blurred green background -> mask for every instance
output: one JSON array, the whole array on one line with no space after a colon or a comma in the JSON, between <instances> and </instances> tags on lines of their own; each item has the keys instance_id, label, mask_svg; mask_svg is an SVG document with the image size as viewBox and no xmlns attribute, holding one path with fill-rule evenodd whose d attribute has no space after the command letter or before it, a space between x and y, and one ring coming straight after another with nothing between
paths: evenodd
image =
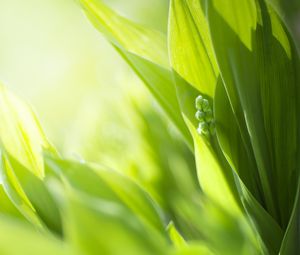
<instances>
[{"instance_id":1,"label":"blurred green background","mask_svg":"<svg viewBox=\"0 0 300 255\"><path fill-rule=\"evenodd\" d=\"M49 138L64 156L96 162L125 173L137 180L153 194L162 206L169 207L166 203L171 195L179 190L184 195L194 191L197 180L195 173L193 156L165 115L161 111L145 87L112 47L88 21L76 0L0 0L0 36L1 40L0 55L0 78L12 91L26 100L33 106ZM121 14L147 26L166 32L167 28L168 0L110 0L105 2Z\"/></svg>"}]
</instances>

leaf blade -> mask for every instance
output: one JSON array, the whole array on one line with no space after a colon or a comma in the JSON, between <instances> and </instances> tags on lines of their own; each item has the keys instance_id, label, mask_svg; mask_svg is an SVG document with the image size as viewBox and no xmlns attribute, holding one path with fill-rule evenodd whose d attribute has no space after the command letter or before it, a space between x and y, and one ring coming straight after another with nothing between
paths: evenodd
<instances>
[{"instance_id":1,"label":"leaf blade","mask_svg":"<svg viewBox=\"0 0 300 255\"><path fill-rule=\"evenodd\" d=\"M90 20L94 25L110 42L114 46L124 59L133 69L142 80L159 103L174 123L185 139L188 145L191 146L191 139L180 113L175 90L171 74L169 70L169 64L166 37L162 33L149 29L147 29L128 20L115 13L100 1L90 0L80 0L81 4Z\"/></svg>"}]
</instances>

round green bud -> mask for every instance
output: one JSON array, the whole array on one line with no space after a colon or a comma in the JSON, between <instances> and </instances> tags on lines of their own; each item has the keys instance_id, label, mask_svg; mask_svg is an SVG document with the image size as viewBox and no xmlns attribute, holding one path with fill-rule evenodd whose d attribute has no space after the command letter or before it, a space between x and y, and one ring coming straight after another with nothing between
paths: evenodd
<instances>
[{"instance_id":1,"label":"round green bud","mask_svg":"<svg viewBox=\"0 0 300 255\"><path fill-rule=\"evenodd\" d=\"M209 111L210 110L211 110L209 102L207 99L203 99L202 102L202 110L205 112Z\"/></svg>"},{"instance_id":2,"label":"round green bud","mask_svg":"<svg viewBox=\"0 0 300 255\"><path fill-rule=\"evenodd\" d=\"M200 110L198 110L195 115L196 119L199 121L204 121L204 119L206 115L205 113Z\"/></svg>"},{"instance_id":3,"label":"round green bud","mask_svg":"<svg viewBox=\"0 0 300 255\"><path fill-rule=\"evenodd\" d=\"M202 108L202 103L204 99L203 98L200 94L196 99L195 102L196 109L201 110Z\"/></svg>"},{"instance_id":4,"label":"round green bud","mask_svg":"<svg viewBox=\"0 0 300 255\"><path fill-rule=\"evenodd\" d=\"M209 126L206 122L201 122L201 124L200 122L197 130L199 134L204 135L208 135L210 133Z\"/></svg>"}]
</instances>

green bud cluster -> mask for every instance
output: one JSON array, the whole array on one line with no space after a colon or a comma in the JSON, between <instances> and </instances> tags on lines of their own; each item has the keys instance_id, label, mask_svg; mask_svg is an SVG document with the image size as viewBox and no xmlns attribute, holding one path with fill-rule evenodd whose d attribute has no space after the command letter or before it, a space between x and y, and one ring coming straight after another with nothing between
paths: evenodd
<instances>
[{"instance_id":1,"label":"green bud cluster","mask_svg":"<svg viewBox=\"0 0 300 255\"><path fill-rule=\"evenodd\" d=\"M196 99L195 104L197 111L195 116L199 123L197 130L199 134L207 136L216 134L215 133L215 122L213 116L213 112L211 108L210 104L208 100L199 95Z\"/></svg>"}]
</instances>

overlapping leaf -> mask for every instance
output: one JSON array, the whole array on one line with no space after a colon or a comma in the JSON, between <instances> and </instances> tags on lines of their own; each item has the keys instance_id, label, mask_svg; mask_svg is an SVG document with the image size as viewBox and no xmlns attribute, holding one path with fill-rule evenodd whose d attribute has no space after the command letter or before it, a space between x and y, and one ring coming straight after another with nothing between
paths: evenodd
<instances>
[{"instance_id":1,"label":"overlapping leaf","mask_svg":"<svg viewBox=\"0 0 300 255\"><path fill-rule=\"evenodd\" d=\"M43 178L44 174L42 153L42 148L46 149L49 151L55 151L54 149L48 141L41 128L37 120L35 115L30 108L30 107L20 100L14 95L5 89L4 85L0 85L0 116L1 120L0 127L0 133L1 147L3 148L11 155L38 177Z\"/></svg>"},{"instance_id":2,"label":"overlapping leaf","mask_svg":"<svg viewBox=\"0 0 300 255\"><path fill-rule=\"evenodd\" d=\"M21 219L24 218L20 212L19 212L15 206L8 197L4 190L2 185L0 185L0 213L11 216L12 217L16 217Z\"/></svg>"},{"instance_id":3,"label":"overlapping leaf","mask_svg":"<svg viewBox=\"0 0 300 255\"><path fill-rule=\"evenodd\" d=\"M38 226L42 226L44 223L41 219L46 220L46 225L53 226L58 232L59 226L58 214L51 215L56 209L54 204L49 201L44 201L44 196L47 192L42 181L44 177L44 167L42 151L44 149L52 153L56 153L54 149L47 140L34 114L28 106L1 86L0 89L0 116L1 120L0 125L1 174L3 186L6 193L13 203L26 218ZM52 219L56 218L55 228ZM52 221L51 224L48 220Z\"/></svg>"},{"instance_id":4,"label":"overlapping leaf","mask_svg":"<svg viewBox=\"0 0 300 255\"><path fill-rule=\"evenodd\" d=\"M177 73L200 92L213 99L219 71L214 56L209 34L208 26L203 9L204 1L190 1L172 0L170 4L169 44L171 64L173 69Z\"/></svg>"},{"instance_id":5,"label":"overlapping leaf","mask_svg":"<svg viewBox=\"0 0 300 255\"><path fill-rule=\"evenodd\" d=\"M287 223L289 215L287 201L293 202L294 184L286 194L280 194L278 201L272 201L280 190L287 187L295 173L296 155L297 151L295 144L297 125L295 121L295 112L297 108L295 97L298 92L295 86L297 78L295 60L287 60L270 36L266 19L270 17L274 36L282 46L282 50L289 57L296 55L291 42L279 18L269 6L269 11L263 10L264 2L244 1L183 1L174 0L171 5L170 40L172 65L178 76L195 85L193 69L183 69L190 65L191 55L197 56L197 50L206 50L209 57L210 47L205 48L203 43L200 46L193 42L203 42L201 37L207 33L205 19L202 14L208 6L208 18L213 47L215 52L222 77L218 79L218 86L222 88L225 81L226 93L220 97L220 93L214 98L215 114L218 130L218 138L226 159L239 176L246 186L235 178L236 183L246 211L262 236L270 253L277 253L282 234L277 224ZM230 194L234 189L235 183L226 179L226 163L222 162L222 157L217 158L222 164L219 171L206 168L207 164L200 165L197 171L201 173L200 182L206 191L204 180L210 180L211 195L217 196L217 190L221 190L227 194L219 184L224 183ZM188 85L182 86L184 82L179 81L178 97L188 106L183 109L190 122L196 123L192 118L192 106L193 96L187 97L191 90ZM188 43L184 50L179 51L175 50L181 47L179 41L186 37L178 37L190 30ZM253 125L262 126L253 131L249 122L249 114L245 112L243 99L252 112L250 119ZM275 80L276 74L291 75L283 82L282 78ZM261 206L266 206L267 210L279 221L276 223ZM261 25L263 31L256 31L259 21L265 21ZM208 150L204 150L198 157L203 159ZM262 136L266 136L267 142L261 146ZM237 79L243 79L243 82L239 81L238 88L234 87ZM228 195L220 196L220 204L222 199L227 199ZM288 156L290 165L283 164ZM283 109L290 109L290 113L285 114ZM259 138L253 136L253 132L258 132ZM202 89L198 86L199 93L205 94ZM211 141L216 153L218 148L214 146L215 142ZM271 50L267 49L267 44L272 44ZM285 184L278 182L285 177ZM286 167L290 173L284 176ZM202 27L198 22L202 17ZM205 78L198 72L201 80ZM207 82L207 86L216 85ZM255 93L255 87L261 91ZM281 107L274 105L278 101ZM213 176L220 176L219 181ZM279 61L273 60L276 55ZM177 65L183 66L181 71ZM226 103L227 99L227 93L230 101ZM231 73L228 78L228 68ZM261 11L257 12L257 5ZM248 50L249 54L245 52L244 48ZM267 66L270 60L272 65ZM257 17L262 13L263 17ZM176 61L181 57L182 61ZM260 106L260 111L256 114ZM193 50L194 54L189 53ZM215 175L218 172L222 174Z\"/></svg>"},{"instance_id":6,"label":"overlapping leaf","mask_svg":"<svg viewBox=\"0 0 300 255\"><path fill-rule=\"evenodd\" d=\"M106 170L95 166L95 168L85 164L72 161L56 159L52 157L48 157L46 160L46 168L48 172L58 175L63 181L68 183L73 187L92 196L122 204L134 212L141 221L154 228L159 232L164 233L164 225L158 208L146 192L143 191L139 186L129 179L111 170Z\"/></svg>"},{"instance_id":7,"label":"overlapping leaf","mask_svg":"<svg viewBox=\"0 0 300 255\"><path fill-rule=\"evenodd\" d=\"M254 224L255 230L260 234L261 240L267 248L269 250L274 254L278 251L283 235L282 230L278 224L265 210L262 205L264 200L261 196L259 183L257 180L255 162L251 152L251 148L247 148L241 136L233 113L226 94L223 83L219 83L216 88L215 101L215 115L217 122L217 133L220 144L225 156L232 168L240 176L236 176L235 180L238 187L244 208L246 213Z\"/></svg>"},{"instance_id":8,"label":"overlapping leaf","mask_svg":"<svg viewBox=\"0 0 300 255\"><path fill-rule=\"evenodd\" d=\"M107 201L99 198L95 198L71 191L67 204L67 209L65 221L67 237L70 241L77 249L85 254L95 255L101 253L116 255L126 253L134 255L145 254L164 254L163 250L167 247L160 235L153 231L149 231L130 210L119 204L112 201Z\"/></svg>"},{"instance_id":9,"label":"overlapping leaf","mask_svg":"<svg viewBox=\"0 0 300 255\"><path fill-rule=\"evenodd\" d=\"M103 33L119 52L126 61L130 64L133 69L145 83L151 92L169 116L185 138L186 142L191 146L191 139L181 116L176 96L176 92L174 87L169 69L168 56L166 37L159 32L145 28L130 21L118 15L100 1L96 0L80 0L81 3L87 15L96 28Z\"/></svg>"},{"instance_id":10,"label":"overlapping leaf","mask_svg":"<svg viewBox=\"0 0 300 255\"><path fill-rule=\"evenodd\" d=\"M282 242L280 250L280 254L285 255L291 255L289 254L295 255L299 253L300 248L300 244L299 240L300 232L299 226L300 218L300 188L299 181L298 186L298 190L296 196L293 210L290 219L285 235Z\"/></svg>"},{"instance_id":11,"label":"overlapping leaf","mask_svg":"<svg viewBox=\"0 0 300 255\"><path fill-rule=\"evenodd\" d=\"M257 166L263 194L266 206L271 215L283 226L287 224L288 218L291 211L291 206L287 201L293 201L294 192L290 187L295 180L291 180L297 165L296 161L298 148L296 144L298 140L298 123L297 116L298 108L296 98L298 94L297 87L297 79L295 61L298 57L281 21L272 8L263 1L243 1L208 1L208 16L213 44L223 80L234 112L238 120L242 134L249 134ZM237 7L239 12L233 12Z\"/></svg>"},{"instance_id":12,"label":"overlapping leaf","mask_svg":"<svg viewBox=\"0 0 300 255\"><path fill-rule=\"evenodd\" d=\"M47 234L42 234L33 229L31 226L14 221L10 218L1 216L0 219L0 253L3 255L21 255L19 254L28 255L54 255L52 254L61 255L71 255L78 254L73 251L65 244L60 240L56 239L54 236Z\"/></svg>"}]
</instances>

